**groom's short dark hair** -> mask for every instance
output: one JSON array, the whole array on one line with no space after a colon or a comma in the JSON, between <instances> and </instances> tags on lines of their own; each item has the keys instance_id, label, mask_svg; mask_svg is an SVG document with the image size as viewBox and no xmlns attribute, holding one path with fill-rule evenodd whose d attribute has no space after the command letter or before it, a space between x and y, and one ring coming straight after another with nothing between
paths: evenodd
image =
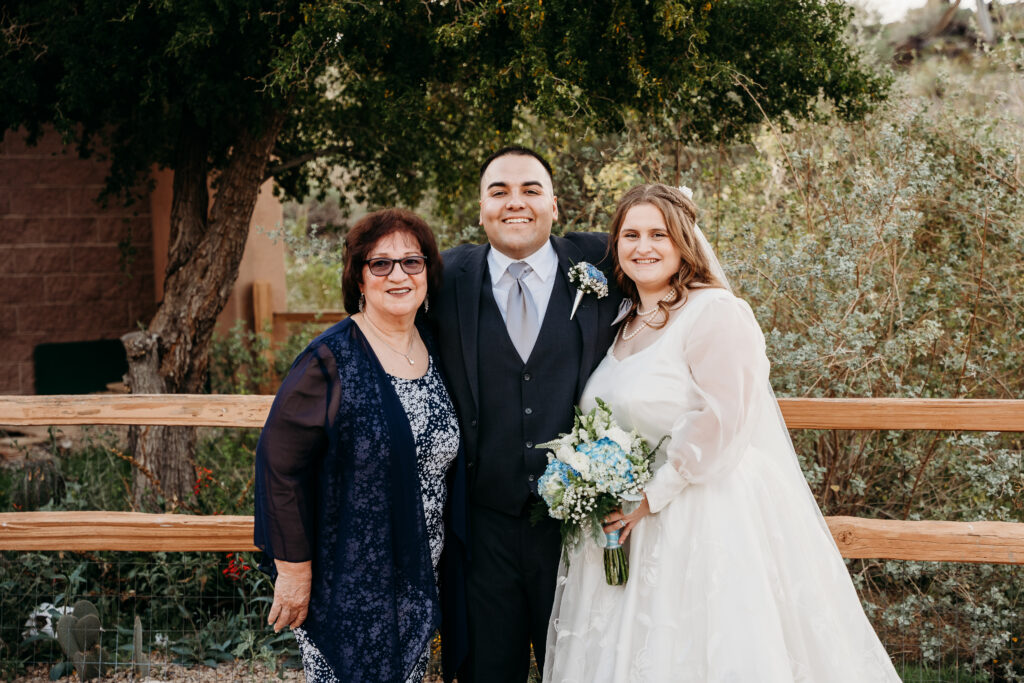
<instances>
[{"instance_id":1,"label":"groom's short dark hair","mask_svg":"<svg viewBox=\"0 0 1024 683\"><path fill-rule=\"evenodd\" d=\"M480 168L479 179L481 182L488 167L494 160L507 155L529 156L534 158L541 163L551 179L553 180L553 173L552 168L546 159L537 152L531 149L525 147L512 145L504 147L491 154L485 159Z\"/></svg>"}]
</instances>

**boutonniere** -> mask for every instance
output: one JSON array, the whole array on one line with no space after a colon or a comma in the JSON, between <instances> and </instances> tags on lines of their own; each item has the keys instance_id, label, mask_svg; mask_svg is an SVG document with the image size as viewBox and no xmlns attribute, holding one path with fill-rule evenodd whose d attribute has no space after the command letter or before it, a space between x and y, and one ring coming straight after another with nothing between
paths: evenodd
<instances>
[{"instance_id":1,"label":"boutonniere","mask_svg":"<svg viewBox=\"0 0 1024 683\"><path fill-rule=\"evenodd\" d=\"M576 287L577 291L570 318L572 319L582 298L586 294L593 294L599 299L607 296L609 292L607 279L603 272L588 262L582 261L573 266L568 270L570 284Z\"/></svg>"}]
</instances>

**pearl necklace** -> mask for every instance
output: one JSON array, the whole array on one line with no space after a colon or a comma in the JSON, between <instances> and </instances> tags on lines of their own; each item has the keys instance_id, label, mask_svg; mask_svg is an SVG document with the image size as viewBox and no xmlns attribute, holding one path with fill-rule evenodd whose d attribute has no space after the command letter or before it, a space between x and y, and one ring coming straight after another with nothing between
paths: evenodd
<instances>
[{"instance_id":1,"label":"pearl necklace","mask_svg":"<svg viewBox=\"0 0 1024 683\"><path fill-rule=\"evenodd\" d=\"M641 319L637 328L631 333L627 334L626 329L628 326L628 322L624 324L621 329L621 337L622 341L628 341L634 337L647 327L654 314L661 309L656 305L648 311L641 311L638 303L636 313L637 317ZM659 300L659 303L669 301L675 297L675 290L670 290L666 295Z\"/></svg>"},{"instance_id":2,"label":"pearl necklace","mask_svg":"<svg viewBox=\"0 0 1024 683\"><path fill-rule=\"evenodd\" d=\"M636 314L641 317L650 316L658 310L658 305L656 304L651 310L645 312L640 310L640 306L638 303ZM672 300L675 296L675 290L670 290L667 294L660 299L658 303L662 302L666 302Z\"/></svg>"},{"instance_id":3,"label":"pearl necklace","mask_svg":"<svg viewBox=\"0 0 1024 683\"><path fill-rule=\"evenodd\" d=\"M410 365L415 365L415 361L410 355L415 341L415 337L411 338L407 352L403 352L391 346L384 337L382 332L363 311L363 317L371 326L375 336L388 348L397 354L402 356L407 360Z\"/></svg>"},{"instance_id":4,"label":"pearl necklace","mask_svg":"<svg viewBox=\"0 0 1024 683\"><path fill-rule=\"evenodd\" d=\"M633 338L649 325L649 319L643 319L635 330L631 333L627 334L625 329L628 327L628 323L623 325L621 331L621 338L624 342Z\"/></svg>"}]
</instances>

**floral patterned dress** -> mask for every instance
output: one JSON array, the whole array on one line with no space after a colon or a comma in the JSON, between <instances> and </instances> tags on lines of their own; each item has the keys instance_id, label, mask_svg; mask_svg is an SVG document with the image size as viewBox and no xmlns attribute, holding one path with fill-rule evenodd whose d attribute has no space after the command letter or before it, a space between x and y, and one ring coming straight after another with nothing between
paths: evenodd
<instances>
[{"instance_id":1,"label":"floral patterned dress","mask_svg":"<svg viewBox=\"0 0 1024 683\"><path fill-rule=\"evenodd\" d=\"M431 558L436 580L444 539L443 515L447 499L446 474L458 451L460 435L455 411L432 357L427 372L420 378L406 379L388 375L407 415L415 439L417 458L417 466L424 514L429 540ZM314 644L300 628L294 632L299 644L308 683L337 683L338 679ZM429 644L405 683L420 683L425 676L430 657Z\"/></svg>"}]
</instances>

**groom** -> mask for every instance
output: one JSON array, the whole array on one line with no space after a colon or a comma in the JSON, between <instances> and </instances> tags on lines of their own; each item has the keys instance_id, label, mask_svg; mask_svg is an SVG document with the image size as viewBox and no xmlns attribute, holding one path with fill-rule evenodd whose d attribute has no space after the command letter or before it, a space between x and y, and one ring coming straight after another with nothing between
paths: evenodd
<instances>
[{"instance_id":1,"label":"groom","mask_svg":"<svg viewBox=\"0 0 1024 683\"><path fill-rule=\"evenodd\" d=\"M546 467L546 452L536 446L572 428L574 407L590 374L603 357L615 334L612 325L621 296L609 274L610 294L603 298L585 294L572 320L570 314L576 291L568 282L568 268L582 260L605 268L606 234L578 233L552 238L550 228L559 215L550 166L537 152L520 147L507 147L492 154L481 166L479 213L489 244L459 246L444 253L444 285L435 302L440 354L459 416L467 460L469 502L469 563L466 580L469 624L469 657L459 675L460 683L524 682L528 676L530 643L541 668L560 552L559 522L549 518L531 525L531 510L538 501L536 482Z\"/></svg>"}]
</instances>

